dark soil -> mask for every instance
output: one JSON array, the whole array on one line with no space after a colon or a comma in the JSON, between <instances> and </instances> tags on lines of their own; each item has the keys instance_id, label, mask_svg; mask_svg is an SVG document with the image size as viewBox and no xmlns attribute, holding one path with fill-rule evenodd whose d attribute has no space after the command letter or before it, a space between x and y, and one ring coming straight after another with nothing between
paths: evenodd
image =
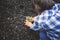
<instances>
[{"instance_id":1,"label":"dark soil","mask_svg":"<svg viewBox=\"0 0 60 40\"><path fill-rule=\"evenodd\" d=\"M0 0L0 40L39 40L39 36L38 31L35 31L31 30L24 25L25 16L35 16L36 15L33 11L31 0Z\"/></svg>"}]
</instances>

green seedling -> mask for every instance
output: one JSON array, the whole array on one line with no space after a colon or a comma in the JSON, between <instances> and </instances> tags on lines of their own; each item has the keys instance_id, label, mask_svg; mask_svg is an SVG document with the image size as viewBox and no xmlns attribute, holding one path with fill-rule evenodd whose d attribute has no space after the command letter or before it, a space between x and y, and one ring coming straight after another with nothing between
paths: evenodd
<instances>
[{"instance_id":1,"label":"green seedling","mask_svg":"<svg viewBox=\"0 0 60 40\"><path fill-rule=\"evenodd\" d=\"M31 19L32 21L32 17L27 17L26 20L30 21Z\"/></svg>"}]
</instances>

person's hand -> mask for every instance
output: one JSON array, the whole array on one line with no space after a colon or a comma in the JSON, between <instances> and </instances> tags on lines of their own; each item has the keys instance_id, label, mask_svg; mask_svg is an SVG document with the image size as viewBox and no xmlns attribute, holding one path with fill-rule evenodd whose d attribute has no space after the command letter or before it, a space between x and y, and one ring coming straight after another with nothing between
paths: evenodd
<instances>
[{"instance_id":1,"label":"person's hand","mask_svg":"<svg viewBox=\"0 0 60 40\"><path fill-rule=\"evenodd\" d=\"M36 16L32 18L33 22L35 20L37 16Z\"/></svg>"},{"instance_id":2,"label":"person's hand","mask_svg":"<svg viewBox=\"0 0 60 40\"><path fill-rule=\"evenodd\" d=\"M36 16L34 17L26 16L26 18L32 19L27 21L32 22L36 19Z\"/></svg>"},{"instance_id":3,"label":"person's hand","mask_svg":"<svg viewBox=\"0 0 60 40\"><path fill-rule=\"evenodd\" d=\"M29 27L33 24L27 20L24 21L26 22L24 22L27 27Z\"/></svg>"},{"instance_id":4,"label":"person's hand","mask_svg":"<svg viewBox=\"0 0 60 40\"><path fill-rule=\"evenodd\" d=\"M30 21L28 22L33 22L33 18L29 16L26 16L26 20Z\"/></svg>"},{"instance_id":5,"label":"person's hand","mask_svg":"<svg viewBox=\"0 0 60 40\"><path fill-rule=\"evenodd\" d=\"M33 18L30 20L25 20L25 22L24 22L27 27L29 27L33 24L31 23L36 19L36 15L35 17L31 17ZM26 16L26 18L31 18L30 16Z\"/></svg>"}]
</instances>

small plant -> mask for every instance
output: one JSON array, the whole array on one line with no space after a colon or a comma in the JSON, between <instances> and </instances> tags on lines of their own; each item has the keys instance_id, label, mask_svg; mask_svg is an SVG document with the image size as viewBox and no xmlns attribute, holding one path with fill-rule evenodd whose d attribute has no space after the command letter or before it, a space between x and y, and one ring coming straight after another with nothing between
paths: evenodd
<instances>
[{"instance_id":1,"label":"small plant","mask_svg":"<svg viewBox=\"0 0 60 40\"><path fill-rule=\"evenodd\" d=\"M26 20L31 21L32 19L32 17L26 17Z\"/></svg>"}]
</instances>

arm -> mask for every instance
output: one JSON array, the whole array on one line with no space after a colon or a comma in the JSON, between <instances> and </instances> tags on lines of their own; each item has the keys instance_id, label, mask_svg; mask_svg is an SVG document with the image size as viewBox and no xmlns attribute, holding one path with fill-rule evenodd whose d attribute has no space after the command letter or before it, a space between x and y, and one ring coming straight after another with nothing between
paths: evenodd
<instances>
[{"instance_id":1,"label":"arm","mask_svg":"<svg viewBox=\"0 0 60 40\"><path fill-rule=\"evenodd\" d=\"M26 20L28 20L30 22L34 22L34 20L35 20L37 16L34 17L26 16Z\"/></svg>"},{"instance_id":2,"label":"arm","mask_svg":"<svg viewBox=\"0 0 60 40\"><path fill-rule=\"evenodd\" d=\"M27 20L26 19L25 25L28 27L30 27L30 29L35 30L35 31L40 29L43 28L39 25L38 21L38 17L40 16L37 16L33 18L36 18L33 23L32 23Z\"/></svg>"},{"instance_id":3,"label":"arm","mask_svg":"<svg viewBox=\"0 0 60 40\"><path fill-rule=\"evenodd\" d=\"M34 30L34 31L38 30L42 28L39 23L39 16L37 16L36 19L35 19L33 24L31 26L30 24L30 29Z\"/></svg>"},{"instance_id":4,"label":"arm","mask_svg":"<svg viewBox=\"0 0 60 40\"><path fill-rule=\"evenodd\" d=\"M37 16L33 17L31 20L27 19L28 18L32 18L30 16L26 16L26 20L24 21L26 22L24 22L27 27L29 27L33 24L31 23L35 21L33 20L35 20Z\"/></svg>"},{"instance_id":5,"label":"arm","mask_svg":"<svg viewBox=\"0 0 60 40\"><path fill-rule=\"evenodd\" d=\"M45 26L42 26L46 23L49 23L47 22L49 17L52 16L47 12L49 11L44 11L46 12L42 12L42 14L37 16L36 19L35 19L33 24L31 23L26 23L31 25L27 26L31 28L30 29L34 30L36 30L34 31L39 30Z\"/></svg>"}]
</instances>

